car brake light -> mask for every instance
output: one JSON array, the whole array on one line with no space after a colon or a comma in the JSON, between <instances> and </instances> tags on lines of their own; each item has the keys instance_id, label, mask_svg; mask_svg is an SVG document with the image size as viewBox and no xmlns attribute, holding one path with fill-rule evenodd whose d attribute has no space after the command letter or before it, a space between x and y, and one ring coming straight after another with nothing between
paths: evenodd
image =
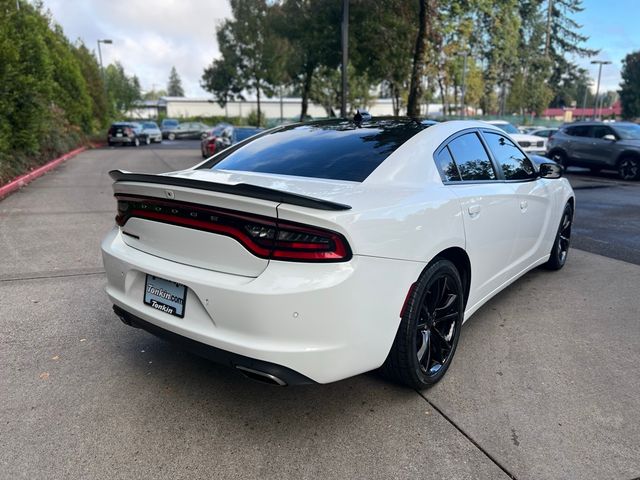
<instances>
[{"instance_id":1,"label":"car brake light","mask_svg":"<svg viewBox=\"0 0 640 480\"><path fill-rule=\"evenodd\" d=\"M116 195L118 202L118 213L115 221L121 227L125 225L129 219L135 217L228 236L235 239L254 255L263 258L291 261L312 262L337 262L350 260L352 254L346 239L339 233L317 227L269 218L257 215L182 202L168 201L146 197Z\"/></svg>"}]
</instances>

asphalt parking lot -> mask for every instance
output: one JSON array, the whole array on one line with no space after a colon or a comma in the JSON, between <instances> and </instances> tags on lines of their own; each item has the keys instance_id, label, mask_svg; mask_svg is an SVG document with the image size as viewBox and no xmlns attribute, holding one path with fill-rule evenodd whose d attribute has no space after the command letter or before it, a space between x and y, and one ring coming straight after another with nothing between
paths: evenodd
<instances>
[{"instance_id":1,"label":"asphalt parking lot","mask_svg":"<svg viewBox=\"0 0 640 480\"><path fill-rule=\"evenodd\" d=\"M561 272L533 271L493 299L465 324L456 357L444 381L422 394L391 384L370 373L330 385L278 389L249 381L234 372L187 353L144 332L124 326L114 315L105 293L99 243L112 226L115 208L108 171L115 168L152 172L182 169L201 161L198 142L172 142L153 147L91 149L0 202L0 422L0 478L81 478L85 479L152 478L254 478L587 479L631 479L640 477L640 282L638 184L620 182L607 176L593 177L575 170L568 175L578 189L574 244L567 266Z\"/></svg>"}]
</instances>

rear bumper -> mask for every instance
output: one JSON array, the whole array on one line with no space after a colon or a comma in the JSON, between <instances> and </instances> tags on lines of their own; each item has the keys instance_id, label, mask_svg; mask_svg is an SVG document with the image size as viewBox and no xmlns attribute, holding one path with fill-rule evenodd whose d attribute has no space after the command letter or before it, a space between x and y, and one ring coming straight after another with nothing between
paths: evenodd
<instances>
[{"instance_id":1,"label":"rear bumper","mask_svg":"<svg viewBox=\"0 0 640 480\"><path fill-rule=\"evenodd\" d=\"M399 316L407 291L424 267L424 263L356 256L346 263L316 264L271 261L265 270L256 278L223 273L173 262L137 250L124 243L116 227L103 241L102 248L107 280L106 291L112 303L133 317L169 333L234 355L284 368L318 383L329 383L377 368L384 362L395 336L400 320ZM185 318L178 318L145 305L143 299L146 273L187 285ZM223 363L234 364L237 360L224 360Z\"/></svg>"},{"instance_id":2,"label":"rear bumper","mask_svg":"<svg viewBox=\"0 0 640 480\"><path fill-rule=\"evenodd\" d=\"M268 375L264 377L265 382L270 376L273 380L272 384L287 385L305 385L317 383L310 379L288 368L268 362L266 362L225 351L174 333L134 316L120 307L114 305L113 309L117 316L126 324L136 328L141 328L158 337L176 344L187 350L200 356L221 364L247 372L261 372Z\"/></svg>"},{"instance_id":3,"label":"rear bumper","mask_svg":"<svg viewBox=\"0 0 640 480\"><path fill-rule=\"evenodd\" d=\"M120 144L124 143L129 144L133 143L135 139L134 137L110 137L108 140L109 143L116 144Z\"/></svg>"}]
</instances>

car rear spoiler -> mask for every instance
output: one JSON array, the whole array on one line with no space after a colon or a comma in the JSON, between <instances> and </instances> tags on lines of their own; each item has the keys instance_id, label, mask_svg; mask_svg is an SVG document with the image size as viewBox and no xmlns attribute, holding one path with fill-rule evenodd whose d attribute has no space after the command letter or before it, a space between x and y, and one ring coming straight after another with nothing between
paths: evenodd
<instances>
[{"instance_id":1,"label":"car rear spoiler","mask_svg":"<svg viewBox=\"0 0 640 480\"><path fill-rule=\"evenodd\" d=\"M224 184L193 179L160 175L128 172L120 170L113 170L108 173L115 182L131 182L150 183L174 186L178 186L255 198L323 210L332 210L336 211L349 210L352 206L307 196L244 183L234 184Z\"/></svg>"}]
</instances>

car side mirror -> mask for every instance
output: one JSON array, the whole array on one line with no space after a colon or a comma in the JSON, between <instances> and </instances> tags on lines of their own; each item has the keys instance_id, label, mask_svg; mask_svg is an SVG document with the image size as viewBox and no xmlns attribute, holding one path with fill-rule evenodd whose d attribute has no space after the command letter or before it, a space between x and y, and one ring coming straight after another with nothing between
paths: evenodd
<instances>
[{"instance_id":1,"label":"car side mirror","mask_svg":"<svg viewBox=\"0 0 640 480\"><path fill-rule=\"evenodd\" d=\"M549 179L557 179L562 177L563 171L563 167L555 163L542 163L539 168L539 177Z\"/></svg>"},{"instance_id":2,"label":"car side mirror","mask_svg":"<svg viewBox=\"0 0 640 480\"><path fill-rule=\"evenodd\" d=\"M607 134L602 137L603 140L613 141L616 141L616 137L612 134Z\"/></svg>"}]
</instances>

